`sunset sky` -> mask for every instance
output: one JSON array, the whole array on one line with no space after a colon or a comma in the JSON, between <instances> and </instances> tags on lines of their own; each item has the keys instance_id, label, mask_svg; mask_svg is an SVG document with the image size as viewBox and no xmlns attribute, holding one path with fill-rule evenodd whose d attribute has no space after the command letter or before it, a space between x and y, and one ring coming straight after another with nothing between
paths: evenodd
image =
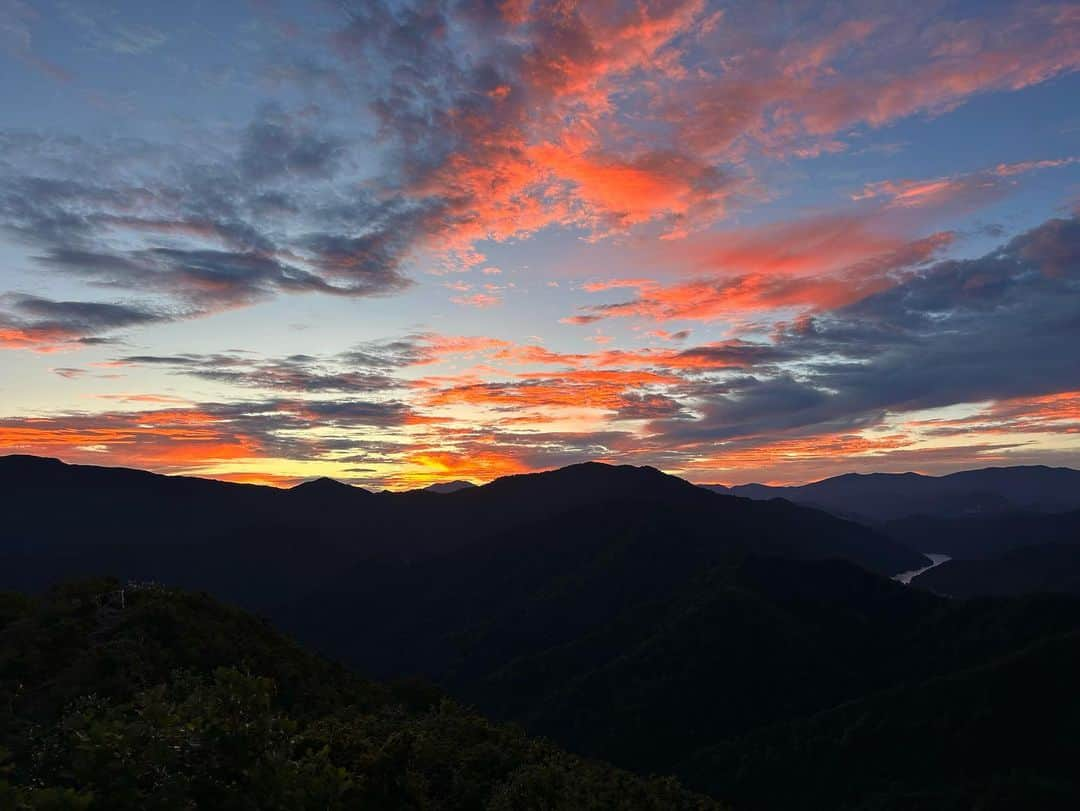
<instances>
[{"instance_id":1,"label":"sunset sky","mask_svg":"<svg viewBox=\"0 0 1080 811\"><path fill-rule=\"evenodd\" d=\"M1045 2L704 2L210 0L0 0L0 451L285 485L322 474L363 486L401 488L461 477L477 481L588 460L652 465L699 482L801 482L849 471L942 471L1033 462L1080 467L1080 4Z\"/></svg>"}]
</instances>

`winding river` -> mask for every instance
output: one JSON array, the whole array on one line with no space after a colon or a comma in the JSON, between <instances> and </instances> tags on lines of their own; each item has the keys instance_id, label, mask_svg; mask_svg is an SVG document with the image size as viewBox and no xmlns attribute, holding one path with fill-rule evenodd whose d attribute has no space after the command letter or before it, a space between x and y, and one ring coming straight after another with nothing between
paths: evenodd
<instances>
[{"instance_id":1,"label":"winding river","mask_svg":"<svg viewBox=\"0 0 1080 811\"><path fill-rule=\"evenodd\" d=\"M932 561L928 566L903 572L894 576L893 579L903 584L909 584L915 577L948 561L951 560L951 556L934 553L922 553Z\"/></svg>"}]
</instances>

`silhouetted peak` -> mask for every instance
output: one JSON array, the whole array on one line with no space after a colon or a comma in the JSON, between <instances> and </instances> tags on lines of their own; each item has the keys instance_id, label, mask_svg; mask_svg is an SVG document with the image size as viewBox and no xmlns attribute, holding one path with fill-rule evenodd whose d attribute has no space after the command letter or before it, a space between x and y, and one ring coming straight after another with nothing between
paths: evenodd
<instances>
[{"instance_id":1,"label":"silhouetted peak","mask_svg":"<svg viewBox=\"0 0 1080 811\"><path fill-rule=\"evenodd\" d=\"M590 461L560 468L550 472L550 474L569 476L584 476L600 478L650 480L666 480L678 478L669 475L652 466L616 465L600 462Z\"/></svg>"},{"instance_id":2,"label":"silhouetted peak","mask_svg":"<svg viewBox=\"0 0 1080 811\"><path fill-rule=\"evenodd\" d=\"M422 489L427 492L446 494L456 492L460 490L475 488L475 484L466 480L452 480L454 481L435 483Z\"/></svg>"},{"instance_id":3,"label":"silhouetted peak","mask_svg":"<svg viewBox=\"0 0 1080 811\"><path fill-rule=\"evenodd\" d=\"M319 478L302 483L291 488L291 492L298 492L311 494L334 493L367 494L366 490L343 483L328 477L319 477Z\"/></svg>"},{"instance_id":4,"label":"silhouetted peak","mask_svg":"<svg viewBox=\"0 0 1080 811\"><path fill-rule=\"evenodd\" d=\"M47 466L57 466L66 464L59 459L54 457L46 457L23 454L10 454L0 456L0 465L9 466L30 465Z\"/></svg>"},{"instance_id":5,"label":"silhouetted peak","mask_svg":"<svg viewBox=\"0 0 1080 811\"><path fill-rule=\"evenodd\" d=\"M905 472L873 472L867 473L851 472L838 475L814 482L805 486L810 486L830 484L831 485L848 482L864 483L869 482L884 482L905 480L906 481L930 478L914 472L909 471Z\"/></svg>"},{"instance_id":6,"label":"silhouetted peak","mask_svg":"<svg viewBox=\"0 0 1080 811\"><path fill-rule=\"evenodd\" d=\"M481 488L477 488L477 492L515 494L519 497L539 497L558 498L571 501L593 498L653 496L678 491L683 493L697 491L697 486L648 466L614 465L598 462L585 462L543 472L502 477Z\"/></svg>"},{"instance_id":7,"label":"silhouetted peak","mask_svg":"<svg viewBox=\"0 0 1080 811\"><path fill-rule=\"evenodd\" d=\"M147 471L123 467L70 464L56 458L17 454L0 457L0 475L22 484L36 483L41 486L75 481L100 483L117 482L128 484L136 480L143 482L154 480L179 479L185 477L169 477Z\"/></svg>"}]
</instances>

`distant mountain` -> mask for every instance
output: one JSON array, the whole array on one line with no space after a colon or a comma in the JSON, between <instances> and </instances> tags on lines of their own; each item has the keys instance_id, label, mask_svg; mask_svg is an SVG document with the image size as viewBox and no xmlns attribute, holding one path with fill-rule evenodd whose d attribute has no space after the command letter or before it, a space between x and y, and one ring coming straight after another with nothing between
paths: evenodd
<instances>
[{"instance_id":1,"label":"distant mountain","mask_svg":"<svg viewBox=\"0 0 1080 811\"><path fill-rule=\"evenodd\" d=\"M921 564L926 559L880 534L817 511L783 503L763 504L744 499L718 498L681 479L652 468L585 463L542 473L508 476L433 503L435 510L422 515L438 518L413 525L413 544L441 555L461 546L479 547L486 538L504 550L522 546L521 533L535 531L531 525L543 524L552 537L578 543L614 533L602 526L594 533L583 533L571 517L578 509L594 513L602 522L627 523L621 511L641 517L644 527L659 521L673 524L668 538L657 537L656 553L678 557L681 539L692 537L712 548L808 559L837 557L851 560L869 569L892 575L908 563Z\"/></svg>"},{"instance_id":2,"label":"distant mountain","mask_svg":"<svg viewBox=\"0 0 1080 811\"><path fill-rule=\"evenodd\" d=\"M296 485L287 491L288 500L294 509L312 511L336 510L347 513L360 508L362 504L374 498L374 494L362 488L352 486L327 477L323 477Z\"/></svg>"},{"instance_id":3,"label":"distant mountain","mask_svg":"<svg viewBox=\"0 0 1080 811\"><path fill-rule=\"evenodd\" d=\"M340 493L347 493L351 494L370 493L362 488L357 488L328 477L322 477L307 481L292 487L291 492L295 494Z\"/></svg>"},{"instance_id":4,"label":"distant mountain","mask_svg":"<svg viewBox=\"0 0 1080 811\"><path fill-rule=\"evenodd\" d=\"M981 559L994 558L1013 550L1028 546L1055 544L1071 545L1076 556L1080 561L1080 509L1068 512L1045 514L1028 512L1012 512L995 515L964 517L913 516L884 523L880 528L893 539L910 547L927 552L939 552L957 559Z\"/></svg>"},{"instance_id":5,"label":"distant mountain","mask_svg":"<svg viewBox=\"0 0 1080 811\"><path fill-rule=\"evenodd\" d=\"M422 489L427 492L440 493L451 493L476 487L474 483L464 480L456 480L448 482L436 483L428 486Z\"/></svg>"},{"instance_id":6,"label":"distant mountain","mask_svg":"<svg viewBox=\"0 0 1080 811\"><path fill-rule=\"evenodd\" d=\"M363 556L353 536L369 504L380 500L360 489L321 480L288 490L194 478L163 476L135 470L64 464L58 460L21 456L0 457L0 490L5 496L5 516L0 525L0 587L36 591L61 578L105 574L206 590L253 607L264 607L295 590L298 594L333 573L343 557L353 561Z\"/></svg>"},{"instance_id":7,"label":"distant mountain","mask_svg":"<svg viewBox=\"0 0 1080 811\"><path fill-rule=\"evenodd\" d=\"M756 499L782 498L860 520L885 521L911 516L966 516L1024 510L1038 512L1057 512L1080 509L1080 470L1039 466L1018 466L965 471L938 477L909 473L846 474L806 485L777 487L758 484L751 484L729 487L722 485L701 485L716 492Z\"/></svg>"},{"instance_id":8,"label":"distant mountain","mask_svg":"<svg viewBox=\"0 0 1080 811\"><path fill-rule=\"evenodd\" d=\"M57 460L12 455L0 458L0 489L8 506L0 526L0 588L39 590L58 578L109 575L204 590L262 612L289 610L303 597L336 586L347 572L399 565L425 565L463 549L497 548L523 559L540 554L549 538L584 549L593 541L615 541L640 527L667 526L647 536L659 565L689 572L704 559L752 553L807 558L842 557L886 574L920 567L925 558L883 535L823 513L780 502L768 504L717 496L653 469L586 464L540 474L508 477L444 497L427 493L377 494L329 480L317 480L288 490L183 477L162 476L134 470L67 465ZM591 514L595 530L580 527L576 509ZM698 549L690 556L679 550Z\"/></svg>"},{"instance_id":9,"label":"distant mountain","mask_svg":"<svg viewBox=\"0 0 1080 811\"><path fill-rule=\"evenodd\" d=\"M323 478L287 490L193 478L156 475L142 471L65 464L52 458L0 456L0 487L9 505L0 533L0 567L0 587L37 588L61 576L105 573L207 589L261 609L275 605L367 560L424 560L502 534L504 544L514 544L515 530L533 522L557 519L579 507L629 501L661 511L684 511L698 532L720 547L800 557L845 557L886 574L917 567L923 558L882 535L814 511L787 505L763 505L744 500L718 498L684 481L652 469L586 464L540 474L508 477L456 492L454 498L432 498L429 493L378 494ZM563 537L574 537L578 531L571 524L557 529Z\"/></svg>"}]
</instances>

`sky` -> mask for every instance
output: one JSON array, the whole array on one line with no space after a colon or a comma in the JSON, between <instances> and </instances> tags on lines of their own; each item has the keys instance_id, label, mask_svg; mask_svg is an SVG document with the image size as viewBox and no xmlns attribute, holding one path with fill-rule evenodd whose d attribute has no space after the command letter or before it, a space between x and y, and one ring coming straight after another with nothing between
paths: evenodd
<instances>
[{"instance_id":1,"label":"sky","mask_svg":"<svg viewBox=\"0 0 1080 811\"><path fill-rule=\"evenodd\" d=\"M799 483L851 471L946 471L1011 464L1080 465L1080 4L1047 2L596 0L220 0L109 2L102 0L0 0L0 452L283 485L323 475L366 487L400 489L463 477L476 482L588 460L651 465L697 482Z\"/></svg>"}]
</instances>

